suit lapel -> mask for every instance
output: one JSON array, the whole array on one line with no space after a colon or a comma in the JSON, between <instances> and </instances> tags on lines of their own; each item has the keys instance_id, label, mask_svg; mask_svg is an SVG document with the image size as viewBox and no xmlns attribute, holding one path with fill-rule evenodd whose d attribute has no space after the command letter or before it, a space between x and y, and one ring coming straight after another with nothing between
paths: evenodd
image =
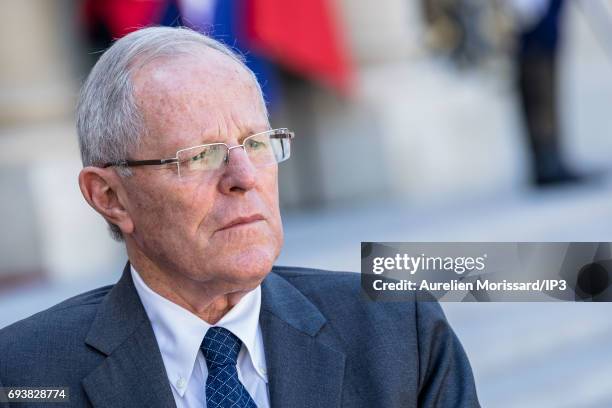
<instances>
[{"instance_id":1,"label":"suit lapel","mask_svg":"<svg viewBox=\"0 0 612 408\"><path fill-rule=\"evenodd\" d=\"M340 407L346 355L334 349L330 342L325 341L329 338L329 332L325 333L326 320L317 308L292 285L273 271L262 284L262 308L260 317L268 372L271 407Z\"/></svg>"},{"instance_id":2,"label":"suit lapel","mask_svg":"<svg viewBox=\"0 0 612 408\"><path fill-rule=\"evenodd\" d=\"M86 339L87 344L107 356L103 363L92 372L82 381L85 391L94 407L132 407L136 406L159 407L175 407L174 400L161 355L152 328L132 282L128 263L120 280L113 288L101 305Z\"/></svg>"},{"instance_id":3,"label":"suit lapel","mask_svg":"<svg viewBox=\"0 0 612 408\"><path fill-rule=\"evenodd\" d=\"M314 304L292 285L273 271L262 284L262 306L260 318L268 370L271 407L340 407L345 363L345 355L333 348L329 332L325 330L326 320ZM85 391L94 407L176 407L161 355L150 323L132 282L128 263L121 278L102 303L86 339L87 344L107 356L103 363L94 370L82 381Z\"/></svg>"}]
</instances>

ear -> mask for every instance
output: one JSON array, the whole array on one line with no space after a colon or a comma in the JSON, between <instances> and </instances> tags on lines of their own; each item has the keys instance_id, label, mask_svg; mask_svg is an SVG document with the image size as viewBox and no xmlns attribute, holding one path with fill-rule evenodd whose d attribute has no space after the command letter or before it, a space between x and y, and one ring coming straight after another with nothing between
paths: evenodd
<instances>
[{"instance_id":1,"label":"ear","mask_svg":"<svg viewBox=\"0 0 612 408\"><path fill-rule=\"evenodd\" d=\"M124 235L128 235L132 233L134 229L134 224L130 215L125 206L125 196L122 192L122 185L117 174L110 168L101 168L88 166L82 169L78 177L80 189L85 199L91 207L104 217L109 222L118 226Z\"/></svg>"}]
</instances>

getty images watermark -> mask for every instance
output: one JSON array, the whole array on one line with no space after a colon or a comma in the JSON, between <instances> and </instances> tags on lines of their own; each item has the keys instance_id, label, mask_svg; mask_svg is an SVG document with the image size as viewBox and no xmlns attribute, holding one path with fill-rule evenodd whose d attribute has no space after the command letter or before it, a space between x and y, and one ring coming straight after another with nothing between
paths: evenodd
<instances>
[{"instance_id":1,"label":"getty images watermark","mask_svg":"<svg viewBox=\"0 0 612 408\"><path fill-rule=\"evenodd\" d=\"M612 243L442 243L380 243L364 242L361 246L361 279L363 292L372 300L428 300L435 299L444 301L612 301Z\"/></svg>"}]
</instances>

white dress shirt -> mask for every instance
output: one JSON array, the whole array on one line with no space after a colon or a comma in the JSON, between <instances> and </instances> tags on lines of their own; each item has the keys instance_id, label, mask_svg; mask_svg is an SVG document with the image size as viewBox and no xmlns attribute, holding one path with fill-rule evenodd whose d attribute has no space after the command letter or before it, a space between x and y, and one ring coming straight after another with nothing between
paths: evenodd
<instances>
[{"instance_id":1,"label":"white dress shirt","mask_svg":"<svg viewBox=\"0 0 612 408\"><path fill-rule=\"evenodd\" d=\"M205 393L208 370L200 346L207 331L211 325L190 312L158 294L148 287L133 266L131 272L135 287L150 321L159 347L177 407L206 407L206 398ZM232 332L243 342L237 361L237 369L239 378L259 408L269 408L269 400L265 357L259 317L261 304L261 289L259 286L244 296L215 326L222 327Z\"/></svg>"}]
</instances>

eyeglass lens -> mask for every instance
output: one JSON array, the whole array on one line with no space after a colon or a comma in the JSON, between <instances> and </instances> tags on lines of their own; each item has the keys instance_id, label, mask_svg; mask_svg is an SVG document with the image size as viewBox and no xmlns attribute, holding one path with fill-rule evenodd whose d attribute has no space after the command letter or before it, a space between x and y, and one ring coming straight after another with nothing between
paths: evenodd
<instances>
[{"instance_id":1,"label":"eyeglass lens","mask_svg":"<svg viewBox=\"0 0 612 408\"><path fill-rule=\"evenodd\" d=\"M267 132L251 136L245 139L243 144L244 149L252 164L256 167L260 167L281 162L289 158L290 154L290 135L286 133ZM177 155L180 176L184 177L205 171L209 171L219 169L228 158L229 148L224 144L219 143L196 147L179 151Z\"/></svg>"}]
</instances>

